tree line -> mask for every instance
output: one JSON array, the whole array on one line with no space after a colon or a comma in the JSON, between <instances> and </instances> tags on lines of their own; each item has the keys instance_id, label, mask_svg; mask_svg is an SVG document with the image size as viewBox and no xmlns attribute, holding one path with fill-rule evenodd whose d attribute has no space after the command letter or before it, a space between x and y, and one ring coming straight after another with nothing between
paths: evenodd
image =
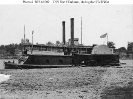
<instances>
[{"instance_id":1,"label":"tree line","mask_svg":"<svg viewBox=\"0 0 133 99\"><path fill-rule=\"evenodd\" d=\"M0 48L0 54L7 55L15 55L15 50L17 49L22 50L23 46L20 42L20 44L16 44L12 43L13 44L5 45L1 45Z\"/></svg>"},{"instance_id":2,"label":"tree line","mask_svg":"<svg viewBox=\"0 0 133 99\"><path fill-rule=\"evenodd\" d=\"M15 55L16 53L15 54L16 50L18 50L22 51L23 49L24 42L22 39L20 44L14 44L14 43L7 45L0 45L0 55ZM62 43L59 41L55 41L57 42L53 43L49 41L45 44L43 45L52 46L60 46ZM26 44L27 44L31 45L30 41L29 43L27 39L25 43ZM36 44L38 44L37 42Z\"/></svg>"},{"instance_id":3,"label":"tree line","mask_svg":"<svg viewBox=\"0 0 133 99\"><path fill-rule=\"evenodd\" d=\"M15 50L18 49L16 50L21 50L22 52L23 48L23 43L17 44L11 43L13 44L5 45L0 45L0 54L13 55L15 55ZM117 49L114 50L121 53L124 52L127 54L128 57L130 54L133 54L133 42L129 42L127 46L127 48L123 47L121 47ZM45 44L43 45L52 46L62 46L62 43L59 41L55 41L57 42L53 43L49 41ZM108 41L108 47L111 48L115 48L115 43L110 41L109 43ZM67 47L68 46L68 42L66 42ZM30 44L32 43L27 43Z\"/></svg>"}]
</instances>

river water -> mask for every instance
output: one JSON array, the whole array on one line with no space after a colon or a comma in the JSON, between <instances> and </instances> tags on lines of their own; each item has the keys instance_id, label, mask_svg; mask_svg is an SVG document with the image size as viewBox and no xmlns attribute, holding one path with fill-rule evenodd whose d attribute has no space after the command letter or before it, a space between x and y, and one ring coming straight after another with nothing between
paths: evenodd
<instances>
[{"instance_id":1,"label":"river water","mask_svg":"<svg viewBox=\"0 0 133 99\"><path fill-rule=\"evenodd\" d=\"M0 70L0 74L7 74L11 75L11 78L7 81L0 84L0 99L52 99L102 99L133 99L133 60L123 60L119 61L124 64L120 68L110 67L84 67L64 68L43 69L39 69L19 70ZM13 61L13 59L9 60L10 59L3 59L1 60L0 61L0 68L2 69L4 68L3 63L5 61ZM17 60L14 61L17 62Z\"/></svg>"}]
</instances>

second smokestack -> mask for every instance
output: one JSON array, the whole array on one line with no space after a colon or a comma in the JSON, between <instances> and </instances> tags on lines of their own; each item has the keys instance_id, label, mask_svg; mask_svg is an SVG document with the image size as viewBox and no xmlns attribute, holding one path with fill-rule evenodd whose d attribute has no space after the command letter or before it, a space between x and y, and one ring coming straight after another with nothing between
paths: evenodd
<instances>
[{"instance_id":1,"label":"second smokestack","mask_svg":"<svg viewBox=\"0 0 133 99\"><path fill-rule=\"evenodd\" d=\"M63 35L62 33L63 37L62 36L63 39L63 43L65 46L65 21L63 21L62 24L62 31Z\"/></svg>"},{"instance_id":2,"label":"second smokestack","mask_svg":"<svg viewBox=\"0 0 133 99\"><path fill-rule=\"evenodd\" d=\"M71 23L70 21L71 29L71 46L74 47L74 18L72 18L70 19Z\"/></svg>"}]
</instances>

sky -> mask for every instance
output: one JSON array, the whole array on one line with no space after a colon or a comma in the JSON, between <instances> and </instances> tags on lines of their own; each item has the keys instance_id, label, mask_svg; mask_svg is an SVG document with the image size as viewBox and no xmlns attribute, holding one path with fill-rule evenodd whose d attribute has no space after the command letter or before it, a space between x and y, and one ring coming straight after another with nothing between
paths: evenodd
<instances>
[{"instance_id":1,"label":"sky","mask_svg":"<svg viewBox=\"0 0 133 99\"><path fill-rule=\"evenodd\" d=\"M24 25L25 27L25 33L27 40L28 38L31 43L32 41L32 32L34 29L33 40L35 45L37 43L42 44L46 44L46 42L50 41L54 43L58 40L62 43L62 21L66 21L66 40L67 42L70 37L70 18L74 18L74 36L75 38L79 38L79 43L81 43L81 16L82 18L82 32L83 34L82 41L84 45L102 44L106 44L106 42L107 38L101 38L99 37L103 34L108 33L108 41L111 41L115 43L116 48L123 47L127 47L128 42L133 42L133 5L127 4L117 4L97 5L99 4L91 5L68 5L70 4L64 5L56 5L52 4L46 5L35 5L25 4L27 5L20 4L12 5L14 4L6 5L2 5L1 3L0 8L0 45L5 45L13 43L17 43L18 44L20 43L22 38L24 38Z\"/></svg>"}]
</instances>

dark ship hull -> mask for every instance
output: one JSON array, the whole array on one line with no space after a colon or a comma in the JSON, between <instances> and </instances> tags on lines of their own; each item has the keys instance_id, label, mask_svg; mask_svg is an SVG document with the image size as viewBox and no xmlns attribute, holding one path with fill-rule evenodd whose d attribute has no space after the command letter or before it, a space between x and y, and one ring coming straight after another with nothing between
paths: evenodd
<instances>
[{"instance_id":1,"label":"dark ship hull","mask_svg":"<svg viewBox=\"0 0 133 99\"><path fill-rule=\"evenodd\" d=\"M70 67L72 66L71 62L72 64L71 56L53 55L30 55L26 56L22 56L18 61L18 63L8 62L3 63L5 64L5 69L27 69L42 68L53 68L66 67Z\"/></svg>"},{"instance_id":2,"label":"dark ship hull","mask_svg":"<svg viewBox=\"0 0 133 99\"><path fill-rule=\"evenodd\" d=\"M119 66L119 55L113 54L74 54L70 56L66 55L30 55L22 56L18 61L18 63L8 62L3 63L5 64L5 69L26 69L43 68L59 68L70 67L87 66L85 67L90 66L106 66L104 67L109 66Z\"/></svg>"},{"instance_id":3,"label":"dark ship hull","mask_svg":"<svg viewBox=\"0 0 133 99\"><path fill-rule=\"evenodd\" d=\"M35 69L48 68L61 68L68 67L72 67L72 65L36 65L30 64L26 64L20 65L22 64L17 64L5 62L5 69Z\"/></svg>"}]
</instances>

